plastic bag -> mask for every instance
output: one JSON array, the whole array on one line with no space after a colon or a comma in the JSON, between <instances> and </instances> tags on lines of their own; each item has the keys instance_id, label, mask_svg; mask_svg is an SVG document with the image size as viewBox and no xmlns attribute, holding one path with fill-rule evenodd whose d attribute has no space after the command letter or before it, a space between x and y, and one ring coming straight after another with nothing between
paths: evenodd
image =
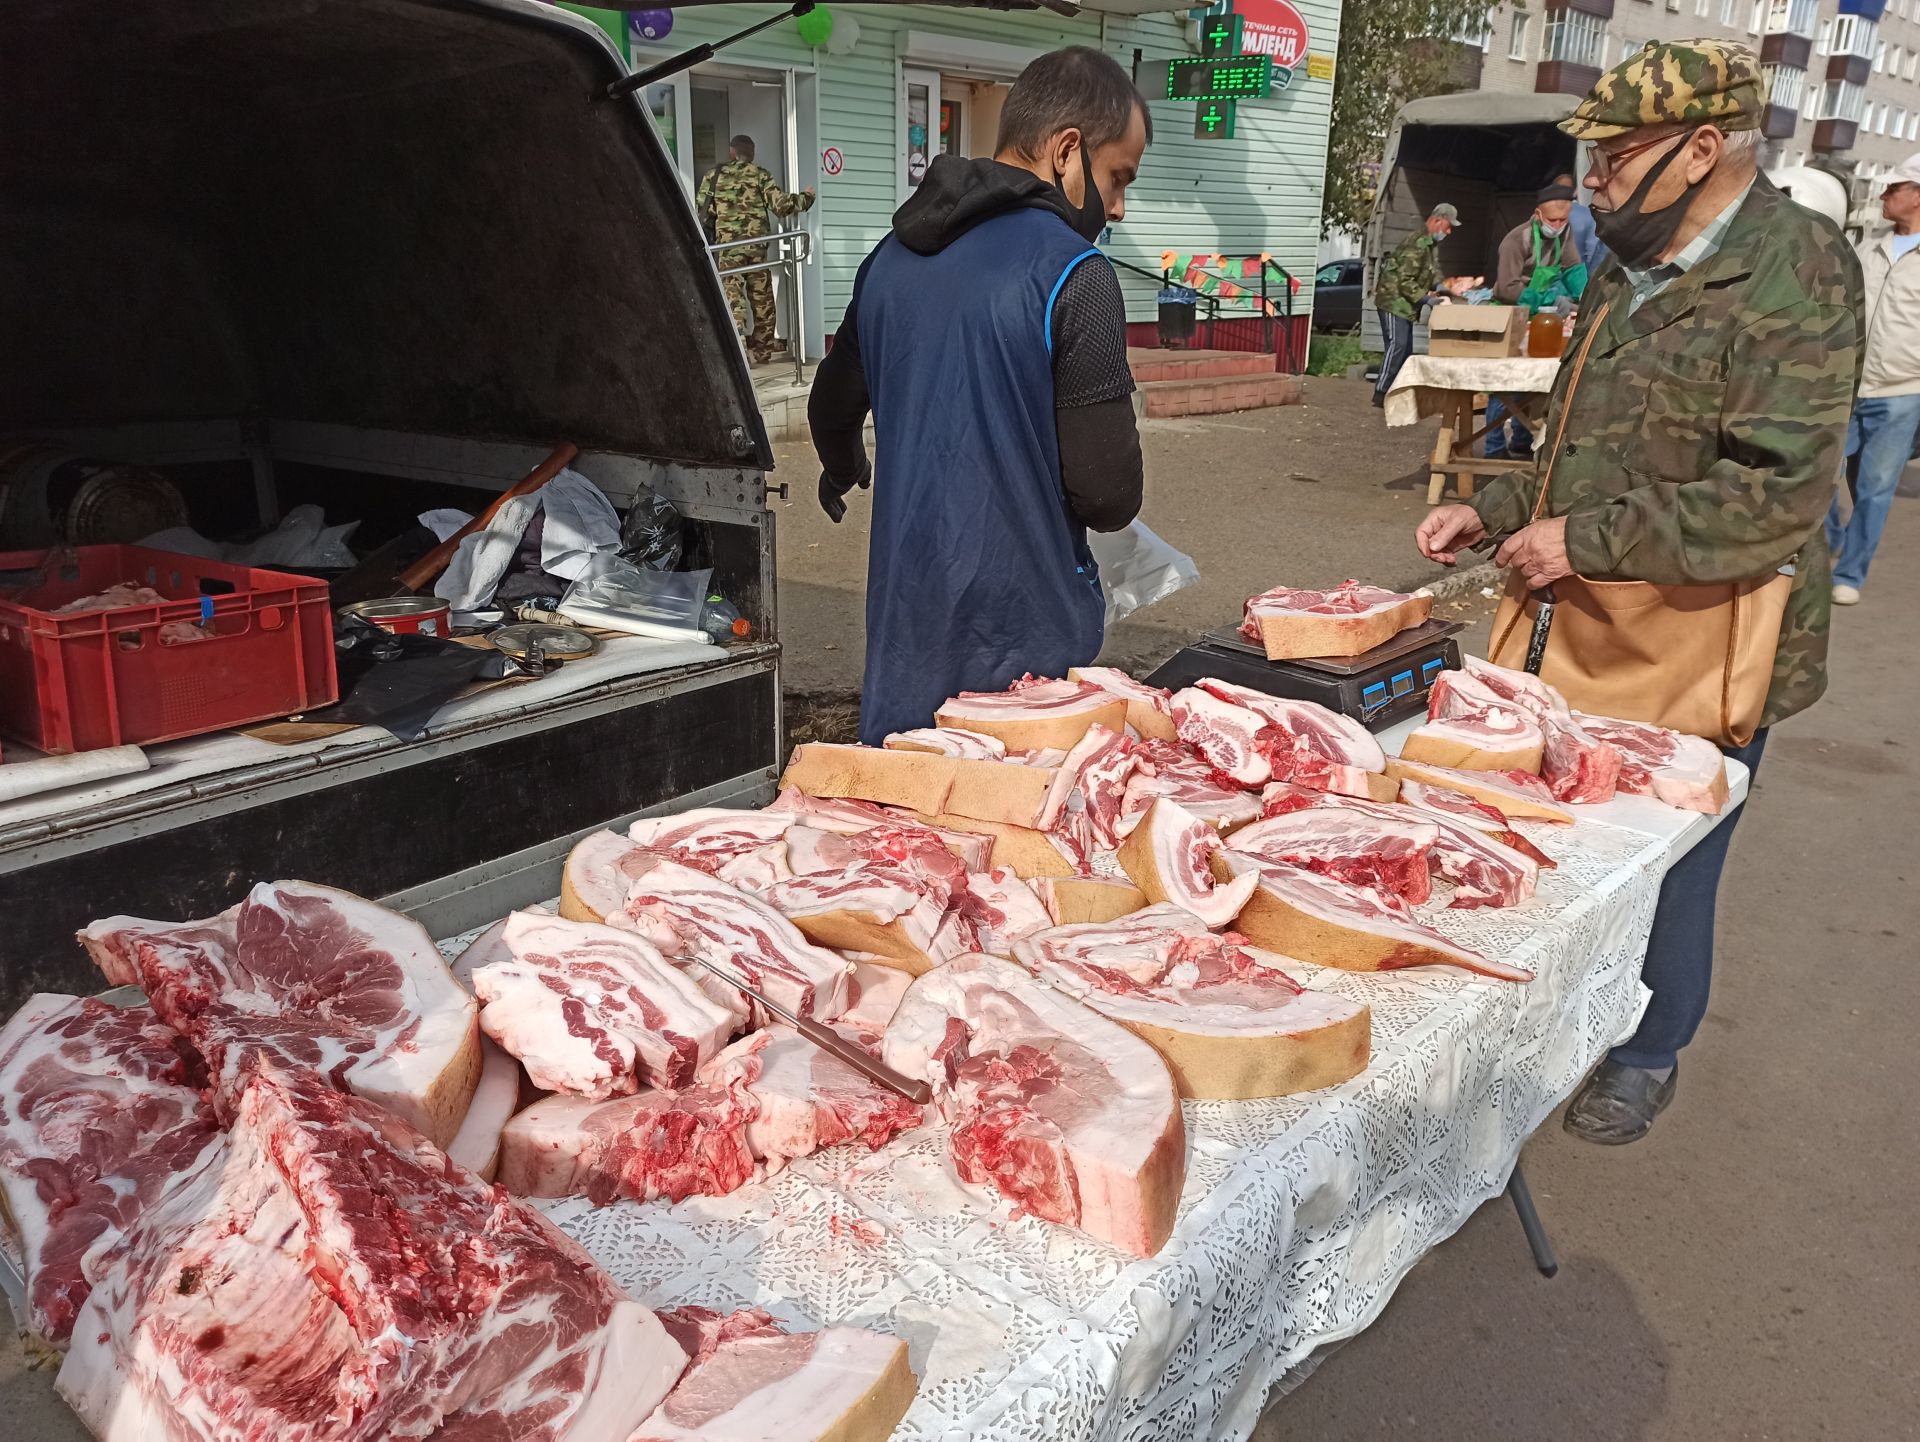
<instances>
[{"instance_id":1,"label":"plastic bag","mask_svg":"<svg viewBox=\"0 0 1920 1442\"><path fill-rule=\"evenodd\" d=\"M1200 574L1192 558L1169 544L1136 519L1126 530L1109 533L1089 532L1088 543L1099 568L1106 601L1106 625L1111 626L1134 612L1198 581Z\"/></svg>"},{"instance_id":2,"label":"plastic bag","mask_svg":"<svg viewBox=\"0 0 1920 1442\"><path fill-rule=\"evenodd\" d=\"M593 557L585 573L569 587L559 607L560 614L582 624L667 640L712 643L701 627L702 610L712 573L711 569L683 572L666 572L644 569L616 556L603 554Z\"/></svg>"},{"instance_id":3,"label":"plastic bag","mask_svg":"<svg viewBox=\"0 0 1920 1442\"><path fill-rule=\"evenodd\" d=\"M684 525L682 517L671 503L650 490L643 488L638 491L623 520L619 554L634 565L656 571L675 571L681 563L684 546Z\"/></svg>"},{"instance_id":4,"label":"plastic bag","mask_svg":"<svg viewBox=\"0 0 1920 1442\"><path fill-rule=\"evenodd\" d=\"M275 529L249 542L224 543L211 540L186 526L153 533L138 543L150 548L241 565L343 569L352 567L358 560L346 542L359 525L358 520L327 527L322 507L306 503L290 510Z\"/></svg>"}]
</instances>

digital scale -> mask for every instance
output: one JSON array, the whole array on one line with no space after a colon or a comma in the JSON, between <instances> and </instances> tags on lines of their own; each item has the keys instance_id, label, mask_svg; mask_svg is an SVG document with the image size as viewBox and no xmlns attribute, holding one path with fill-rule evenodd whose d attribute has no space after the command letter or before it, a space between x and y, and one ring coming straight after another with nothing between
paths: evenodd
<instances>
[{"instance_id":1,"label":"digital scale","mask_svg":"<svg viewBox=\"0 0 1920 1442\"><path fill-rule=\"evenodd\" d=\"M1380 730L1407 716L1425 712L1432 681L1442 671L1462 666L1456 636L1462 624L1430 619L1357 656L1269 661L1262 647L1244 639L1235 628L1213 629L1169 659L1145 680L1151 685L1177 690L1207 676L1279 697L1315 702L1358 721L1372 730Z\"/></svg>"}]
</instances>

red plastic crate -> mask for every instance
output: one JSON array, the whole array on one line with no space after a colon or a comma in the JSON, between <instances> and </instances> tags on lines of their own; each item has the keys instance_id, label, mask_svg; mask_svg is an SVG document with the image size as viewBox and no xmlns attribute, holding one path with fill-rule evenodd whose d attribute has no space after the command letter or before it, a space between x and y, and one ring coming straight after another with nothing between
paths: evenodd
<instances>
[{"instance_id":1,"label":"red plastic crate","mask_svg":"<svg viewBox=\"0 0 1920 1442\"><path fill-rule=\"evenodd\" d=\"M43 580L15 599L0 598L0 731L51 754L168 740L257 722L329 704L337 698L329 588L325 581L127 545L80 547L73 558L53 564ZM58 607L124 583L150 587L166 602L59 616ZM45 552L0 553L0 572L32 572L43 563ZM205 637L161 639L162 628L179 621L210 631Z\"/></svg>"}]
</instances>

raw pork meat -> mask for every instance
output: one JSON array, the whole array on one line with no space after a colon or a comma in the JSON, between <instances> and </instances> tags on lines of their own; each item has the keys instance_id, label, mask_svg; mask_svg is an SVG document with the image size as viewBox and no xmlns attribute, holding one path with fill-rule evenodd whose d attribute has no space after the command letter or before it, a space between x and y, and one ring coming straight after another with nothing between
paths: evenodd
<instances>
[{"instance_id":1,"label":"raw pork meat","mask_svg":"<svg viewBox=\"0 0 1920 1442\"><path fill-rule=\"evenodd\" d=\"M705 808L667 816L643 818L630 824L628 835L633 844L645 850L661 852L683 865L711 872L726 861L780 839L790 819L767 811Z\"/></svg>"},{"instance_id":2,"label":"raw pork meat","mask_svg":"<svg viewBox=\"0 0 1920 1442\"><path fill-rule=\"evenodd\" d=\"M990 873L971 875L961 910L974 927L975 949L998 955L1010 955L1013 944L1021 938L1056 924L1033 887L1003 866Z\"/></svg>"},{"instance_id":3,"label":"raw pork meat","mask_svg":"<svg viewBox=\"0 0 1920 1442\"><path fill-rule=\"evenodd\" d=\"M1132 1033L1040 983L1012 962L977 954L959 958L916 980L889 1026L881 1054L890 1067L933 1084L951 1123L950 1153L964 1182L992 1187L1026 1213L1060 1224L1072 1225L1137 1256L1153 1256L1170 1236L1185 1172L1183 1119L1171 1077L1155 1051Z\"/></svg>"},{"instance_id":4,"label":"raw pork meat","mask_svg":"<svg viewBox=\"0 0 1920 1442\"><path fill-rule=\"evenodd\" d=\"M203 1153L220 1142L221 1127L194 1083L197 1064L178 1036L145 1006L119 1008L70 996L36 993L0 1031L0 1215L12 1223L24 1267L28 1313L21 1321L52 1346L64 1348L105 1254L177 1178L195 1169Z\"/></svg>"},{"instance_id":5,"label":"raw pork meat","mask_svg":"<svg viewBox=\"0 0 1920 1442\"><path fill-rule=\"evenodd\" d=\"M1127 703L1127 724L1138 738L1169 742L1177 739L1170 703L1172 691L1142 682L1118 668L1094 666L1069 670L1069 679L1095 686Z\"/></svg>"},{"instance_id":6,"label":"raw pork meat","mask_svg":"<svg viewBox=\"0 0 1920 1442\"><path fill-rule=\"evenodd\" d=\"M515 1195L538 1198L584 1195L596 1206L622 1199L679 1201L694 1195L724 1196L759 1176L747 1139L747 1127L754 1114L754 1102L741 1087L698 1085L675 1092L650 1091L602 1102L555 1094L518 1113L503 1131L498 1182Z\"/></svg>"},{"instance_id":7,"label":"raw pork meat","mask_svg":"<svg viewBox=\"0 0 1920 1442\"><path fill-rule=\"evenodd\" d=\"M77 599L58 608L53 614L77 614L144 606L158 606L178 603L182 599L192 602L195 598L169 598L150 587L132 583L122 583L109 587L106 591ZM157 634L161 644L177 644L207 639L215 633L211 629L188 620L176 620L161 624Z\"/></svg>"},{"instance_id":8,"label":"raw pork meat","mask_svg":"<svg viewBox=\"0 0 1920 1442\"><path fill-rule=\"evenodd\" d=\"M1262 743L1262 732L1268 728L1262 717L1196 686L1176 692L1170 702L1180 740L1195 749L1218 777L1246 789L1257 788L1273 778L1272 767Z\"/></svg>"},{"instance_id":9,"label":"raw pork meat","mask_svg":"<svg viewBox=\"0 0 1920 1442\"><path fill-rule=\"evenodd\" d=\"M1005 745L992 736L947 727L931 727L914 729L890 734L884 739L883 746L893 749L927 751L960 758L995 760L1003 759L1007 753Z\"/></svg>"},{"instance_id":10,"label":"raw pork meat","mask_svg":"<svg viewBox=\"0 0 1920 1442\"><path fill-rule=\"evenodd\" d=\"M937 895L900 869L858 860L840 871L802 874L768 888L764 900L793 924L811 944L883 957L915 975L959 952L943 948L940 930L949 894L943 886Z\"/></svg>"},{"instance_id":11,"label":"raw pork meat","mask_svg":"<svg viewBox=\"0 0 1920 1442\"><path fill-rule=\"evenodd\" d=\"M878 1037L891 1019L913 978L907 973L892 965L855 958L848 984L848 1005L836 1022L837 1029L864 1037Z\"/></svg>"},{"instance_id":12,"label":"raw pork meat","mask_svg":"<svg viewBox=\"0 0 1920 1442\"><path fill-rule=\"evenodd\" d=\"M495 1174L502 1130L518 1107L523 1071L518 1061L483 1033L481 1040L482 1063L479 1082L459 1130L446 1149L450 1159L485 1180L491 1181ZM451 965L453 976L471 993L473 972L492 962L512 959L503 939L506 923L504 918L477 936Z\"/></svg>"},{"instance_id":13,"label":"raw pork meat","mask_svg":"<svg viewBox=\"0 0 1920 1442\"><path fill-rule=\"evenodd\" d=\"M1385 643L1401 631L1425 621L1431 612L1432 597L1405 595L1350 580L1335 588L1297 589L1281 586L1247 599L1241 633L1247 640L1264 647L1268 660L1329 656L1355 656Z\"/></svg>"},{"instance_id":14,"label":"raw pork meat","mask_svg":"<svg viewBox=\"0 0 1920 1442\"><path fill-rule=\"evenodd\" d=\"M1126 725L1127 702L1094 685L1065 680L1044 680L1016 684L1012 690L995 693L964 692L941 705L936 716L937 726L966 730L996 737L1011 750L1024 751L1049 747L1070 748L1096 723L1118 733Z\"/></svg>"},{"instance_id":15,"label":"raw pork meat","mask_svg":"<svg viewBox=\"0 0 1920 1442\"><path fill-rule=\"evenodd\" d=\"M1573 718L1598 740L1611 745L1624 756L1618 780L1619 789L1633 794L1649 795L1675 808L1716 816L1729 800L1723 753L1710 741L1647 723L1575 713Z\"/></svg>"},{"instance_id":16,"label":"raw pork meat","mask_svg":"<svg viewBox=\"0 0 1920 1442\"><path fill-rule=\"evenodd\" d=\"M1444 819L1487 833L1503 845L1521 853L1543 869L1554 869L1558 864L1513 827L1505 813L1487 802L1451 788L1414 781L1402 783L1400 798L1406 804Z\"/></svg>"},{"instance_id":17,"label":"raw pork meat","mask_svg":"<svg viewBox=\"0 0 1920 1442\"><path fill-rule=\"evenodd\" d=\"M684 1366L684 1354L651 1313L625 1298L588 1257L529 1208L451 1163L410 1126L385 1110L265 1061L237 1102L230 1139L175 1185L113 1252L80 1320L57 1387L103 1442L257 1438L281 1442L397 1442L428 1437L512 1437L518 1442L621 1442L664 1397Z\"/></svg>"},{"instance_id":18,"label":"raw pork meat","mask_svg":"<svg viewBox=\"0 0 1920 1442\"><path fill-rule=\"evenodd\" d=\"M502 939L510 956L481 965L473 974L473 987L482 1004L481 1027L500 1047L521 1061L535 1086L599 1101L635 1092L645 1085L672 1089L691 1083L700 1064L720 1052L734 1028L735 1014L706 995L694 979L666 961L649 942L627 931L535 913L517 911L507 919Z\"/></svg>"},{"instance_id":19,"label":"raw pork meat","mask_svg":"<svg viewBox=\"0 0 1920 1442\"><path fill-rule=\"evenodd\" d=\"M1243 876L1217 885L1209 860L1223 848L1218 830L1172 801L1157 800L1117 853L1121 865L1135 885L1153 902L1171 902L1193 914L1210 927L1223 927L1235 918L1253 894L1257 879Z\"/></svg>"},{"instance_id":20,"label":"raw pork meat","mask_svg":"<svg viewBox=\"0 0 1920 1442\"><path fill-rule=\"evenodd\" d=\"M1609 800L1616 788L1621 759L1620 751L1589 734L1574 717L1560 693L1537 677L1474 658L1466 658L1463 671L1440 673L1429 693L1429 720L1445 720L1482 715L1503 704L1530 712L1543 729L1543 756L1539 771L1555 799L1571 803L1594 803Z\"/></svg>"},{"instance_id":21,"label":"raw pork meat","mask_svg":"<svg viewBox=\"0 0 1920 1442\"><path fill-rule=\"evenodd\" d=\"M844 834L867 831L884 824L930 834L951 851L968 871L985 871L990 866L992 843L990 836L925 824L911 814L856 800L814 798L795 788L784 789L765 810L802 819L811 828Z\"/></svg>"},{"instance_id":22,"label":"raw pork meat","mask_svg":"<svg viewBox=\"0 0 1920 1442\"><path fill-rule=\"evenodd\" d=\"M1363 797L1373 795L1367 773L1382 773L1386 758L1374 736L1356 721L1311 702L1282 698L1211 678L1202 678L1196 686L1215 697L1252 713L1266 724L1254 742L1269 764L1272 778Z\"/></svg>"},{"instance_id":23,"label":"raw pork meat","mask_svg":"<svg viewBox=\"0 0 1920 1442\"><path fill-rule=\"evenodd\" d=\"M842 872L854 867L879 871L927 894L941 910L949 906L956 894L964 890L968 873L965 863L928 828L888 818L864 830L839 832L797 824L787 832L784 848L788 870L797 877Z\"/></svg>"},{"instance_id":24,"label":"raw pork meat","mask_svg":"<svg viewBox=\"0 0 1920 1442\"><path fill-rule=\"evenodd\" d=\"M633 1442L885 1442L908 1408L918 1388L902 1342L857 1328L831 1328L815 1333L785 1334L770 1315L757 1309L726 1316L696 1306L660 1314L662 1323L694 1358L678 1385L634 1437Z\"/></svg>"},{"instance_id":25,"label":"raw pork meat","mask_svg":"<svg viewBox=\"0 0 1920 1442\"><path fill-rule=\"evenodd\" d=\"M1495 807L1508 816L1569 824L1574 816L1558 804L1550 788L1537 776L1521 771L1482 771L1436 766L1395 758L1388 761L1388 774L1403 784L1418 783L1457 791Z\"/></svg>"},{"instance_id":26,"label":"raw pork meat","mask_svg":"<svg viewBox=\"0 0 1920 1442\"><path fill-rule=\"evenodd\" d=\"M456 1134L477 1084L481 1057L475 1003L453 978L430 937L420 924L349 893L294 880L257 884L240 904L208 920L178 924L117 917L95 922L78 937L112 984L142 986L157 1016L189 1040L209 1065L218 1104L228 1116L262 1058L280 1058L386 1107L443 1146Z\"/></svg>"},{"instance_id":27,"label":"raw pork meat","mask_svg":"<svg viewBox=\"0 0 1920 1442\"><path fill-rule=\"evenodd\" d=\"M1236 784L1222 785L1213 766L1196 751L1178 742L1149 742L1135 748L1143 763L1129 778L1117 830L1128 833L1158 798L1166 797L1226 833L1258 817L1259 804Z\"/></svg>"},{"instance_id":28,"label":"raw pork meat","mask_svg":"<svg viewBox=\"0 0 1920 1442\"><path fill-rule=\"evenodd\" d=\"M1042 980L1140 1035L1162 1055L1182 1096L1204 1099L1240 1099L1286 1095L1342 1082L1364 1070L1370 1054L1369 1008L1328 992L1304 989L1276 965L1281 958L1249 949L1235 936L1216 936L1179 907L1159 904L1115 923L1062 926L1020 942L1015 956Z\"/></svg>"},{"instance_id":29,"label":"raw pork meat","mask_svg":"<svg viewBox=\"0 0 1920 1442\"><path fill-rule=\"evenodd\" d=\"M571 849L563 869L558 914L568 920L628 926L624 913L625 900L630 884L660 859L660 853L643 849L626 837L604 830L587 835Z\"/></svg>"},{"instance_id":30,"label":"raw pork meat","mask_svg":"<svg viewBox=\"0 0 1920 1442\"><path fill-rule=\"evenodd\" d=\"M1539 771L1546 741L1541 723L1528 713L1512 706L1491 706L1474 713L1427 721L1407 736L1400 753L1408 760L1469 769Z\"/></svg>"},{"instance_id":31,"label":"raw pork meat","mask_svg":"<svg viewBox=\"0 0 1920 1442\"><path fill-rule=\"evenodd\" d=\"M1284 811L1235 832L1232 848L1265 860L1302 868L1354 886L1379 888L1417 906L1431 896L1430 852L1440 836L1438 827L1409 814L1387 817L1377 813L1396 809L1367 802L1368 810L1330 806Z\"/></svg>"},{"instance_id":32,"label":"raw pork meat","mask_svg":"<svg viewBox=\"0 0 1920 1442\"><path fill-rule=\"evenodd\" d=\"M774 908L711 877L671 862L664 862L645 873L630 891L625 910L637 928L669 956L692 955L709 961L758 990L794 1014L825 1021L838 1015L845 1005L846 962L812 943Z\"/></svg>"},{"instance_id":33,"label":"raw pork meat","mask_svg":"<svg viewBox=\"0 0 1920 1442\"><path fill-rule=\"evenodd\" d=\"M1123 808L1128 782L1142 764L1133 740L1099 725L1091 727L1059 765L1037 827L1065 841L1085 872L1090 872L1093 849L1112 851L1119 842Z\"/></svg>"},{"instance_id":34,"label":"raw pork meat","mask_svg":"<svg viewBox=\"0 0 1920 1442\"><path fill-rule=\"evenodd\" d=\"M744 1089L754 1107L744 1135L754 1158L767 1164L768 1174L776 1173L792 1160L856 1139L876 1151L898 1132L920 1125L923 1110L864 1076L787 1026L774 1026L742 1038L708 1063L701 1074L704 1085Z\"/></svg>"},{"instance_id":35,"label":"raw pork meat","mask_svg":"<svg viewBox=\"0 0 1920 1442\"><path fill-rule=\"evenodd\" d=\"M1032 883L1032 889L1043 905L1053 926L1108 922L1145 908L1148 903L1144 893L1127 881L1117 878L1098 877L1094 878L1043 878Z\"/></svg>"},{"instance_id":36,"label":"raw pork meat","mask_svg":"<svg viewBox=\"0 0 1920 1442\"><path fill-rule=\"evenodd\" d=\"M1399 899L1378 891L1341 885L1301 870L1227 850L1217 864L1230 876L1256 875L1259 886L1235 927L1257 946L1305 961L1357 971L1384 971L1424 965L1447 965L1495 979L1529 981L1533 973L1482 957L1421 922Z\"/></svg>"}]
</instances>

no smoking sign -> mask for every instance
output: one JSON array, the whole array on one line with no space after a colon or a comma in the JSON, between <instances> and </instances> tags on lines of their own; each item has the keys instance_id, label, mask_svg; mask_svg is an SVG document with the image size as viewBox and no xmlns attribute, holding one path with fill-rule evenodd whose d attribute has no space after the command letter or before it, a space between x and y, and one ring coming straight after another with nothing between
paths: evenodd
<instances>
[{"instance_id":1,"label":"no smoking sign","mask_svg":"<svg viewBox=\"0 0 1920 1442\"><path fill-rule=\"evenodd\" d=\"M840 148L829 146L821 153L821 167L824 174L829 177L841 174L844 168L844 158Z\"/></svg>"}]
</instances>

